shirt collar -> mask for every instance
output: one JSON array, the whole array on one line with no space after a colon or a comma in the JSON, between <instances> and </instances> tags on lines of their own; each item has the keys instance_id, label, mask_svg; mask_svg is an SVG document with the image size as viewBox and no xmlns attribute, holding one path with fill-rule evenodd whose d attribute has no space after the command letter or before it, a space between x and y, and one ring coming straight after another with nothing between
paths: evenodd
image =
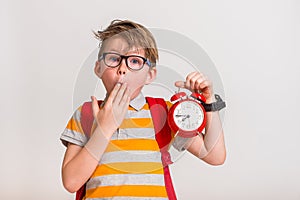
<instances>
[{"instance_id":1,"label":"shirt collar","mask_svg":"<svg viewBox=\"0 0 300 200\"><path fill-rule=\"evenodd\" d=\"M143 94L140 92L138 95L138 96L131 100L129 105L137 111L138 111L143 108L143 107L146 103L146 100Z\"/></svg>"}]
</instances>

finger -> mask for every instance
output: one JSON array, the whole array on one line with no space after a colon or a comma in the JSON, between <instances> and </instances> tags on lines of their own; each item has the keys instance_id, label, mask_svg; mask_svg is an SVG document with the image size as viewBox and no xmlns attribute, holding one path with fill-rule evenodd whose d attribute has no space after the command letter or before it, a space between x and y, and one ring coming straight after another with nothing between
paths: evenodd
<instances>
[{"instance_id":1,"label":"finger","mask_svg":"<svg viewBox=\"0 0 300 200\"><path fill-rule=\"evenodd\" d=\"M111 104L112 104L116 96L116 95L118 92L121 86L121 83L117 83L114 87L110 94L109 95L108 99L107 99L106 103Z\"/></svg>"},{"instance_id":2,"label":"finger","mask_svg":"<svg viewBox=\"0 0 300 200\"><path fill-rule=\"evenodd\" d=\"M181 88L185 88L185 82L183 81L176 81L175 84L175 86Z\"/></svg>"},{"instance_id":3,"label":"finger","mask_svg":"<svg viewBox=\"0 0 300 200\"><path fill-rule=\"evenodd\" d=\"M114 101L113 99L113 104L120 105L120 101L121 102L125 92L127 88L127 83L123 83L119 89L119 90L116 95Z\"/></svg>"},{"instance_id":4,"label":"finger","mask_svg":"<svg viewBox=\"0 0 300 200\"><path fill-rule=\"evenodd\" d=\"M207 79L203 78L200 74L199 78L198 76L194 84L194 88L192 89L197 90L201 90L202 89L201 86L201 84Z\"/></svg>"},{"instance_id":5,"label":"finger","mask_svg":"<svg viewBox=\"0 0 300 200\"><path fill-rule=\"evenodd\" d=\"M207 87L208 87L208 81L206 80L202 80L200 84L199 85L199 89L203 89Z\"/></svg>"},{"instance_id":6,"label":"finger","mask_svg":"<svg viewBox=\"0 0 300 200\"><path fill-rule=\"evenodd\" d=\"M192 84L191 80L197 73L198 72L193 72L189 74L186 78L185 88L187 89L191 89L191 82Z\"/></svg>"},{"instance_id":7,"label":"finger","mask_svg":"<svg viewBox=\"0 0 300 200\"><path fill-rule=\"evenodd\" d=\"M93 96L91 96L92 104L92 109L94 118L96 118L99 111L99 107L97 99Z\"/></svg>"},{"instance_id":8,"label":"finger","mask_svg":"<svg viewBox=\"0 0 300 200\"><path fill-rule=\"evenodd\" d=\"M130 89L127 87L124 92L123 95L120 100L119 104L117 105L118 98L120 98L120 96L118 97L116 97L113 108L113 112L112 112L115 122L120 125L122 122L128 109L129 104L130 100ZM121 88L120 88L118 96L121 93Z\"/></svg>"},{"instance_id":9,"label":"finger","mask_svg":"<svg viewBox=\"0 0 300 200\"><path fill-rule=\"evenodd\" d=\"M122 107L127 109L129 105L131 92L130 88L127 87L125 91L124 92L122 99L121 98L119 106L120 105Z\"/></svg>"},{"instance_id":10,"label":"finger","mask_svg":"<svg viewBox=\"0 0 300 200\"><path fill-rule=\"evenodd\" d=\"M190 79L190 90L197 90L198 89L197 86L197 82L201 81L200 82L203 80L201 74L197 73L192 77Z\"/></svg>"},{"instance_id":11,"label":"finger","mask_svg":"<svg viewBox=\"0 0 300 200\"><path fill-rule=\"evenodd\" d=\"M212 88L211 82L208 80L206 80L201 83L199 88L202 90L207 90L207 89L211 90Z\"/></svg>"}]
</instances>

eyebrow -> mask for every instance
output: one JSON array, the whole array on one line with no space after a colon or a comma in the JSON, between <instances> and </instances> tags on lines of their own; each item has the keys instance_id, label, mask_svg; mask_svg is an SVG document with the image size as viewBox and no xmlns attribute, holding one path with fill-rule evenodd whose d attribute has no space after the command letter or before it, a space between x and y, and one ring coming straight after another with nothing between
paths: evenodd
<instances>
[{"instance_id":1,"label":"eyebrow","mask_svg":"<svg viewBox=\"0 0 300 200\"><path fill-rule=\"evenodd\" d=\"M120 53L120 51L115 49L108 49L105 51L110 52L115 52Z\"/></svg>"}]
</instances>

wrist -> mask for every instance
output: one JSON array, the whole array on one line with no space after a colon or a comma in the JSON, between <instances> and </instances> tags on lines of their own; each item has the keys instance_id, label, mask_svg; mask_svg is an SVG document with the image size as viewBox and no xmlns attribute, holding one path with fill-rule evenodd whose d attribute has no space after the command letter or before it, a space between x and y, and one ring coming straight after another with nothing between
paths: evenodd
<instances>
[{"instance_id":1,"label":"wrist","mask_svg":"<svg viewBox=\"0 0 300 200\"><path fill-rule=\"evenodd\" d=\"M116 130L117 128L110 127L106 125L107 126L102 126L99 124L97 124L96 128L94 130L93 134L102 134L105 138L110 139L113 134Z\"/></svg>"},{"instance_id":2,"label":"wrist","mask_svg":"<svg viewBox=\"0 0 300 200\"><path fill-rule=\"evenodd\" d=\"M214 94L213 94L208 98L206 98L206 102L205 103L209 104L215 102Z\"/></svg>"},{"instance_id":3,"label":"wrist","mask_svg":"<svg viewBox=\"0 0 300 200\"><path fill-rule=\"evenodd\" d=\"M92 157L98 161L100 160L111 138L112 134L106 134L109 132L103 132L103 129L99 126L98 126L94 129L93 133L86 144L85 145L86 150L87 150Z\"/></svg>"}]
</instances>

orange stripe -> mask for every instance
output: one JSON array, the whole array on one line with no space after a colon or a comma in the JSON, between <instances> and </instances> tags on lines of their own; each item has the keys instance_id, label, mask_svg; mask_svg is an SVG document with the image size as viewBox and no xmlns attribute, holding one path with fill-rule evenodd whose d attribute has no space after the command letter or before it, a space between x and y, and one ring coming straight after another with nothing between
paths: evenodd
<instances>
[{"instance_id":1,"label":"orange stripe","mask_svg":"<svg viewBox=\"0 0 300 200\"><path fill-rule=\"evenodd\" d=\"M166 101L167 107L169 110L170 108L173 104L169 101Z\"/></svg>"},{"instance_id":2,"label":"orange stripe","mask_svg":"<svg viewBox=\"0 0 300 200\"><path fill-rule=\"evenodd\" d=\"M87 190L86 195L87 198L100 198L107 197L122 196L143 197L167 197L167 193L165 187L163 186L155 186L149 185L151 186L145 185L123 185L121 186L106 186L100 187L93 189Z\"/></svg>"},{"instance_id":3,"label":"orange stripe","mask_svg":"<svg viewBox=\"0 0 300 200\"><path fill-rule=\"evenodd\" d=\"M129 139L125 140L113 140L109 143L105 152L121 151L126 150L130 150L149 151L159 151L159 147L156 140L152 139Z\"/></svg>"},{"instance_id":4,"label":"orange stripe","mask_svg":"<svg viewBox=\"0 0 300 200\"><path fill-rule=\"evenodd\" d=\"M76 120L72 118L71 118L68 123L66 128L71 130L76 131L83 134L83 131L80 123Z\"/></svg>"},{"instance_id":5,"label":"orange stripe","mask_svg":"<svg viewBox=\"0 0 300 200\"><path fill-rule=\"evenodd\" d=\"M115 174L128 174L130 173L139 174L143 173L148 174L163 174L163 168L161 163L151 162L121 162L123 163L118 163L102 164L98 165L91 177L95 177L99 176Z\"/></svg>"},{"instance_id":6,"label":"orange stripe","mask_svg":"<svg viewBox=\"0 0 300 200\"><path fill-rule=\"evenodd\" d=\"M151 118L133 118L129 119L124 119L120 127L121 128L149 128L153 128L153 123Z\"/></svg>"}]
</instances>

